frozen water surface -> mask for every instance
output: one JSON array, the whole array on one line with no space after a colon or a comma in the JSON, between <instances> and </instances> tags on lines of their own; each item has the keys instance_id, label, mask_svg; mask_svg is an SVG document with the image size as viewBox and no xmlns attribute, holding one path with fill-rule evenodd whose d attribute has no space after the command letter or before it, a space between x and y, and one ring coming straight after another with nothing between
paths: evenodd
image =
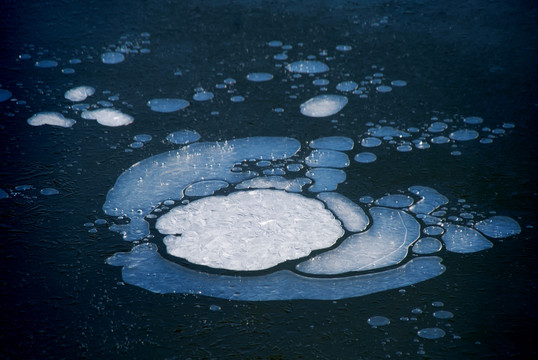
<instances>
[{"instance_id":1,"label":"frozen water surface","mask_svg":"<svg viewBox=\"0 0 538 360\"><path fill-rule=\"evenodd\" d=\"M354 142L351 138L340 136L334 136L330 137L324 137L313 140L310 142L309 146L314 149L325 149L330 150L345 151L352 150L354 146Z\"/></svg>"},{"instance_id":2,"label":"frozen water surface","mask_svg":"<svg viewBox=\"0 0 538 360\"><path fill-rule=\"evenodd\" d=\"M454 140L459 141L468 141L473 140L479 137L479 133L477 131L470 129L460 129L450 133L449 137Z\"/></svg>"},{"instance_id":3,"label":"frozen water surface","mask_svg":"<svg viewBox=\"0 0 538 360\"><path fill-rule=\"evenodd\" d=\"M246 180L236 185L235 189L275 189L284 190L290 192L294 192L298 193L302 191L303 186L311 184L312 182L310 179L304 178L287 179L282 176L262 176Z\"/></svg>"},{"instance_id":4,"label":"frozen water surface","mask_svg":"<svg viewBox=\"0 0 538 360\"><path fill-rule=\"evenodd\" d=\"M348 272L370 270L397 264L401 262L406 256L410 245L420 237L420 225L412 216L400 210L374 207L369 210L372 220L372 226L365 232L352 235L343 241L341 245L334 249L313 257L297 266L300 271L313 274L339 274Z\"/></svg>"},{"instance_id":5,"label":"frozen water surface","mask_svg":"<svg viewBox=\"0 0 538 360\"><path fill-rule=\"evenodd\" d=\"M68 100L75 102L85 101L88 96L92 96L95 92L95 88L88 86L80 86L71 89L65 92L64 97Z\"/></svg>"},{"instance_id":6,"label":"frozen water surface","mask_svg":"<svg viewBox=\"0 0 538 360\"><path fill-rule=\"evenodd\" d=\"M355 155L354 160L359 163L370 163L374 162L377 158L378 157L374 154L370 152L362 152Z\"/></svg>"},{"instance_id":7,"label":"frozen water surface","mask_svg":"<svg viewBox=\"0 0 538 360\"><path fill-rule=\"evenodd\" d=\"M368 324L375 327L380 326L385 326L389 324L390 324L390 320L386 317L382 316L372 316L374 317L370 317L367 321Z\"/></svg>"},{"instance_id":8,"label":"frozen water surface","mask_svg":"<svg viewBox=\"0 0 538 360\"><path fill-rule=\"evenodd\" d=\"M306 164L311 167L320 167L343 168L349 166L350 162L348 156L344 153L339 151L333 150L313 150L305 159Z\"/></svg>"},{"instance_id":9,"label":"frozen water surface","mask_svg":"<svg viewBox=\"0 0 538 360\"><path fill-rule=\"evenodd\" d=\"M186 196L192 196L197 197L213 195L217 191L224 188L228 187L229 184L227 182L220 180L205 180L203 181L197 182L190 185L186 188L184 192Z\"/></svg>"},{"instance_id":10,"label":"frozen water surface","mask_svg":"<svg viewBox=\"0 0 538 360\"><path fill-rule=\"evenodd\" d=\"M369 219L362 208L346 197L340 194L332 192L321 192L317 197L324 202L327 206L337 217L348 231L355 232L359 232L365 230L369 223Z\"/></svg>"},{"instance_id":11,"label":"frozen water surface","mask_svg":"<svg viewBox=\"0 0 538 360\"><path fill-rule=\"evenodd\" d=\"M372 147L376 147L382 144L382 142L379 138L373 137L366 137L361 140L361 146L368 148Z\"/></svg>"},{"instance_id":12,"label":"frozen water surface","mask_svg":"<svg viewBox=\"0 0 538 360\"><path fill-rule=\"evenodd\" d=\"M442 238L447 250L456 253L472 253L491 248L494 245L477 231L473 229L464 226L449 224L445 224L446 231Z\"/></svg>"},{"instance_id":13,"label":"frozen water surface","mask_svg":"<svg viewBox=\"0 0 538 360\"><path fill-rule=\"evenodd\" d=\"M368 134L375 137L382 138L389 137L406 138L411 136L412 135L407 132L403 131L390 126L383 126L379 127L376 127L368 129Z\"/></svg>"},{"instance_id":14,"label":"frozen water surface","mask_svg":"<svg viewBox=\"0 0 538 360\"><path fill-rule=\"evenodd\" d=\"M84 111L81 115L82 119L95 120L100 124L105 126L114 127L123 126L131 124L135 120L132 116L125 114L118 110L109 108L104 108L91 111Z\"/></svg>"},{"instance_id":15,"label":"frozen water surface","mask_svg":"<svg viewBox=\"0 0 538 360\"><path fill-rule=\"evenodd\" d=\"M287 270L282 270L261 276L228 276L195 271L166 260L159 255L155 244L147 243L135 246L129 253L118 253L107 259L107 263L114 266L123 266L123 278L126 283L141 287L156 293L180 293L195 294L232 300L259 301L302 299L334 300L365 295L415 284L442 274L445 270L439 257L426 257L416 258L398 268L376 273L328 279L303 276Z\"/></svg>"},{"instance_id":16,"label":"frozen water surface","mask_svg":"<svg viewBox=\"0 0 538 360\"><path fill-rule=\"evenodd\" d=\"M493 238L504 238L518 234L522 231L519 225L514 219L504 216L494 216L476 223L474 227L482 233L487 236Z\"/></svg>"},{"instance_id":17,"label":"frozen water surface","mask_svg":"<svg viewBox=\"0 0 538 360\"><path fill-rule=\"evenodd\" d=\"M201 92L196 92L193 96L193 100L198 101L208 101L214 98L214 94L212 92L204 91L199 91Z\"/></svg>"},{"instance_id":18,"label":"frozen water surface","mask_svg":"<svg viewBox=\"0 0 538 360\"><path fill-rule=\"evenodd\" d=\"M454 316L452 312L444 310L438 310L440 311L435 311L433 314L434 317L438 319L452 319Z\"/></svg>"},{"instance_id":19,"label":"frozen water surface","mask_svg":"<svg viewBox=\"0 0 538 360\"><path fill-rule=\"evenodd\" d=\"M477 124L481 124L483 122L483 118L474 116L470 116L472 117L466 117L464 120L465 123L469 124L473 124L473 125Z\"/></svg>"},{"instance_id":20,"label":"frozen water surface","mask_svg":"<svg viewBox=\"0 0 538 360\"><path fill-rule=\"evenodd\" d=\"M53 112L42 112L34 115L27 120L28 124L34 126L49 125L63 127L71 127L77 122L73 119L65 118L61 113Z\"/></svg>"},{"instance_id":21,"label":"frozen water surface","mask_svg":"<svg viewBox=\"0 0 538 360\"><path fill-rule=\"evenodd\" d=\"M410 196L399 194L394 194L392 195L386 195L375 201L376 205L394 208L403 208L408 207L413 204L414 200Z\"/></svg>"},{"instance_id":22,"label":"frozen water surface","mask_svg":"<svg viewBox=\"0 0 538 360\"><path fill-rule=\"evenodd\" d=\"M122 232L126 240L138 240L149 234L149 228L147 223L143 218L148 214L161 202L168 199L177 200L182 199L184 189L193 183L206 179L222 180L234 184L256 175L249 172L231 172L236 163L249 159L267 159L274 160L287 158L295 154L300 148L299 141L290 138L254 137L213 143L196 143L177 150L174 150L153 156L133 165L118 178L113 188L108 192L106 201L103 207L106 214L117 216L128 216L131 220L130 224L113 226L112 230Z\"/></svg>"},{"instance_id":23,"label":"frozen water surface","mask_svg":"<svg viewBox=\"0 0 538 360\"><path fill-rule=\"evenodd\" d=\"M422 186L413 186L409 188L410 192L421 197L421 199L415 205L411 206L409 210L417 214L429 214L441 206L448 203L448 198L438 192L434 189L428 187Z\"/></svg>"},{"instance_id":24,"label":"frozen water surface","mask_svg":"<svg viewBox=\"0 0 538 360\"><path fill-rule=\"evenodd\" d=\"M133 137L133 140L138 141L144 143L146 143L152 140L152 136L148 134L138 134Z\"/></svg>"},{"instance_id":25,"label":"frozen water surface","mask_svg":"<svg viewBox=\"0 0 538 360\"><path fill-rule=\"evenodd\" d=\"M306 176L314 180L314 184L307 189L312 192L334 191L340 183L344 182L346 178L346 173L342 170L338 169L326 168L318 168L307 171Z\"/></svg>"},{"instance_id":26,"label":"frozen water surface","mask_svg":"<svg viewBox=\"0 0 538 360\"><path fill-rule=\"evenodd\" d=\"M202 137L199 133L194 130L179 130L181 131L174 132L168 135L167 134L166 140L167 140L172 143L182 145L186 145L197 141Z\"/></svg>"},{"instance_id":27,"label":"frozen water surface","mask_svg":"<svg viewBox=\"0 0 538 360\"><path fill-rule=\"evenodd\" d=\"M117 64L122 62L125 60L125 56L122 53L118 52L106 52L101 55L101 61L105 64Z\"/></svg>"},{"instance_id":28,"label":"frozen water surface","mask_svg":"<svg viewBox=\"0 0 538 360\"><path fill-rule=\"evenodd\" d=\"M295 259L308 255L312 250L329 247L335 243L344 233L339 221L334 218L333 214L325 209L321 202L300 195L277 190L251 190L244 192L236 192L226 196L216 196L203 198L175 208L158 219L156 227L162 234L168 234L164 240L169 254L186 259L192 263L231 270L260 270L272 267L286 260Z\"/></svg>"},{"instance_id":29,"label":"frozen water surface","mask_svg":"<svg viewBox=\"0 0 538 360\"><path fill-rule=\"evenodd\" d=\"M286 69L291 72L298 73L320 73L327 72L330 68L324 63L319 61L311 60L304 60L302 61L298 61L291 63L286 66Z\"/></svg>"},{"instance_id":30,"label":"frozen water surface","mask_svg":"<svg viewBox=\"0 0 538 360\"><path fill-rule=\"evenodd\" d=\"M441 338L445 336L445 331L439 328L425 328L418 331L417 334L419 337L427 339L437 339Z\"/></svg>"},{"instance_id":31,"label":"frozen water surface","mask_svg":"<svg viewBox=\"0 0 538 360\"><path fill-rule=\"evenodd\" d=\"M189 102L183 99L173 98L162 98L160 99L153 99L148 101L147 104L151 109L152 111L166 113L178 111L187 107L190 105Z\"/></svg>"},{"instance_id":32,"label":"frozen water surface","mask_svg":"<svg viewBox=\"0 0 538 360\"><path fill-rule=\"evenodd\" d=\"M434 238L428 237L424 237L426 238L421 238L415 242L415 243L412 248L413 252L417 254L432 254L441 250L442 248L442 243L438 240Z\"/></svg>"},{"instance_id":33,"label":"frozen water surface","mask_svg":"<svg viewBox=\"0 0 538 360\"><path fill-rule=\"evenodd\" d=\"M345 92L349 92L353 91L358 88L358 84L356 82L352 81L343 81L345 82L341 82L336 85L336 89L339 91Z\"/></svg>"},{"instance_id":34,"label":"frozen water surface","mask_svg":"<svg viewBox=\"0 0 538 360\"><path fill-rule=\"evenodd\" d=\"M259 73L250 73L246 76L247 80L254 82L263 82L268 81L273 79L273 75L269 73L257 72Z\"/></svg>"},{"instance_id":35,"label":"frozen water surface","mask_svg":"<svg viewBox=\"0 0 538 360\"><path fill-rule=\"evenodd\" d=\"M348 102L347 97L338 95L319 95L311 99L300 105L300 110L303 115L311 117L325 117L333 115L337 113L343 109Z\"/></svg>"}]
</instances>

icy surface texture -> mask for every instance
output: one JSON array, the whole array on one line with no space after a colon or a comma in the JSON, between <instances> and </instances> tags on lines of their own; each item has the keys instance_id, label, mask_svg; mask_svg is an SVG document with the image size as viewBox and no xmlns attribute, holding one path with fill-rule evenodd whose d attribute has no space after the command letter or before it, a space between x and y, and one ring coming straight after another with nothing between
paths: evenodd
<instances>
[{"instance_id":1,"label":"icy surface texture","mask_svg":"<svg viewBox=\"0 0 538 360\"><path fill-rule=\"evenodd\" d=\"M169 254L186 259L192 263L217 268L232 270L260 270L269 268L287 260L300 258L308 255L311 251L332 246L344 233L340 223L330 211L326 210L320 201L284 191L266 189L235 192L227 196L215 196L203 198L175 208L158 219L155 227L163 234L167 234L164 240Z\"/></svg>"},{"instance_id":2,"label":"icy surface texture","mask_svg":"<svg viewBox=\"0 0 538 360\"><path fill-rule=\"evenodd\" d=\"M174 150L150 157L135 164L119 176L114 186L108 193L103 209L107 214L117 216L125 216L131 219L130 224L113 226L112 230L123 233L126 240L138 240L149 234L149 226L143 217L150 213L160 202L169 199L178 200L182 198L184 189L195 182L212 179L225 181L232 184L256 176L249 172L231 172L235 164L248 159L262 159L274 160L287 158L295 154L300 148L300 144L296 139L281 137L253 137L222 142L207 143L196 143L178 150Z\"/></svg>"},{"instance_id":3,"label":"icy surface texture","mask_svg":"<svg viewBox=\"0 0 538 360\"><path fill-rule=\"evenodd\" d=\"M132 116L125 114L118 110L114 109L106 108L90 111L86 111L81 114L81 117L84 119L96 120L100 124L105 126L114 127L123 126L131 124L135 120Z\"/></svg>"},{"instance_id":4,"label":"icy surface texture","mask_svg":"<svg viewBox=\"0 0 538 360\"><path fill-rule=\"evenodd\" d=\"M282 270L260 276L229 276L195 271L163 259L157 252L157 246L150 242L136 246L129 253L118 253L108 259L106 263L116 266L123 266L122 273L125 282L158 293L186 293L233 300L254 301L286 300L297 299L332 300L362 296L391 289L407 286L433 278L443 273L445 269L439 257L424 257L416 258L397 268L376 273L336 278L315 278L302 276L290 271Z\"/></svg>"},{"instance_id":5,"label":"icy surface texture","mask_svg":"<svg viewBox=\"0 0 538 360\"><path fill-rule=\"evenodd\" d=\"M493 217L483 220L475 224L475 228L485 235L494 238L503 238L518 234L522 231L518 223L513 219L509 217L503 216L493 216Z\"/></svg>"},{"instance_id":6,"label":"icy surface texture","mask_svg":"<svg viewBox=\"0 0 538 360\"><path fill-rule=\"evenodd\" d=\"M339 136L333 136L329 137L324 137L313 140L310 142L309 146L314 149L323 149L341 151L348 151L353 149L354 143L353 139L347 137Z\"/></svg>"},{"instance_id":7,"label":"icy surface texture","mask_svg":"<svg viewBox=\"0 0 538 360\"><path fill-rule=\"evenodd\" d=\"M324 63L319 61L309 60L304 60L302 61L298 61L291 63L286 66L286 69L291 72L300 73L322 73L328 71L329 67Z\"/></svg>"},{"instance_id":8,"label":"icy surface texture","mask_svg":"<svg viewBox=\"0 0 538 360\"><path fill-rule=\"evenodd\" d=\"M298 193L302 191L302 187L312 183L311 179L303 178L287 179L281 176L263 176L250 179L246 180L236 185L235 189L268 189L272 188L276 189L283 190L290 192L294 192Z\"/></svg>"},{"instance_id":9,"label":"icy surface texture","mask_svg":"<svg viewBox=\"0 0 538 360\"><path fill-rule=\"evenodd\" d=\"M350 162L348 156L344 153L339 151L331 150L313 150L310 155L305 158L305 162L308 166L313 167L320 167L343 168L349 166Z\"/></svg>"},{"instance_id":10,"label":"icy surface texture","mask_svg":"<svg viewBox=\"0 0 538 360\"><path fill-rule=\"evenodd\" d=\"M229 184L227 182L220 180L205 180L207 181L202 181L189 185L185 190L185 195L195 197L212 195L217 191L224 188L228 187Z\"/></svg>"},{"instance_id":11,"label":"icy surface texture","mask_svg":"<svg viewBox=\"0 0 538 360\"><path fill-rule=\"evenodd\" d=\"M346 197L340 194L332 192L321 192L317 197L324 202L331 211L340 219L347 230L353 232L359 232L365 230L369 223L369 219L362 208Z\"/></svg>"},{"instance_id":12,"label":"icy surface texture","mask_svg":"<svg viewBox=\"0 0 538 360\"><path fill-rule=\"evenodd\" d=\"M158 112L166 113L173 112L183 109L189 106L190 104L189 102L183 99L173 98L162 98L160 99L153 99L147 102L147 106L149 106L153 111Z\"/></svg>"},{"instance_id":13,"label":"icy surface texture","mask_svg":"<svg viewBox=\"0 0 538 360\"><path fill-rule=\"evenodd\" d=\"M408 209L416 214L429 214L435 210L439 207L448 203L448 199L443 195L431 188L423 186L413 186L409 188L410 192L421 197L421 199L415 204Z\"/></svg>"},{"instance_id":14,"label":"icy surface texture","mask_svg":"<svg viewBox=\"0 0 538 360\"><path fill-rule=\"evenodd\" d=\"M336 248L314 257L298 265L297 269L305 273L318 274L339 274L354 271L372 270L400 263L406 256L410 245L420 237L420 225L412 216L402 211L385 208L374 207L370 209L373 224L371 228L362 233L352 235L346 239Z\"/></svg>"},{"instance_id":15,"label":"icy surface texture","mask_svg":"<svg viewBox=\"0 0 538 360\"><path fill-rule=\"evenodd\" d=\"M472 253L484 250L492 247L494 245L476 230L463 226L450 224L446 224L446 233L442 237L448 251L459 253Z\"/></svg>"},{"instance_id":16,"label":"icy surface texture","mask_svg":"<svg viewBox=\"0 0 538 360\"><path fill-rule=\"evenodd\" d=\"M27 121L29 125L34 126L49 125L63 127L67 128L72 126L77 122L73 119L65 118L62 114L55 112L41 112L34 115L30 118Z\"/></svg>"},{"instance_id":17,"label":"icy surface texture","mask_svg":"<svg viewBox=\"0 0 538 360\"><path fill-rule=\"evenodd\" d=\"M343 109L348 102L348 98L344 96L338 95L320 95L310 99L304 103L300 105L300 111L303 115L311 117L325 117L333 115L337 113Z\"/></svg>"},{"instance_id":18,"label":"icy surface texture","mask_svg":"<svg viewBox=\"0 0 538 360\"><path fill-rule=\"evenodd\" d=\"M95 88L88 86L80 86L71 89L65 92L64 97L68 100L75 102L77 102L84 101L88 96L92 96L95 92Z\"/></svg>"},{"instance_id":19,"label":"icy surface texture","mask_svg":"<svg viewBox=\"0 0 538 360\"><path fill-rule=\"evenodd\" d=\"M312 170L309 170L306 174L307 177L314 180L314 184L309 187L308 191L314 192L333 191L337 189L338 184L344 182L346 178L346 173L340 169L324 168L316 168Z\"/></svg>"}]
</instances>

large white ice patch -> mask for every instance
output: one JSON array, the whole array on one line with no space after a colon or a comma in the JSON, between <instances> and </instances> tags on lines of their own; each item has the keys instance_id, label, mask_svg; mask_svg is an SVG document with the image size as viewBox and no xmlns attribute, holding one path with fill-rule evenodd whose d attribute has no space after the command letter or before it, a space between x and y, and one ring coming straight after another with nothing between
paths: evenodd
<instances>
[{"instance_id":1,"label":"large white ice patch","mask_svg":"<svg viewBox=\"0 0 538 360\"><path fill-rule=\"evenodd\" d=\"M203 198L182 206L178 206L159 219L155 227L162 233L167 235L164 240L168 252L172 255L186 259L192 263L231 270L261 270L275 266L284 261L304 257L314 250L332 246L344 233L339 221L324 206L322 202L300 195L278 190L252 190L233 193L227 196L216 196Z\"/></svg>"}]
</instances>

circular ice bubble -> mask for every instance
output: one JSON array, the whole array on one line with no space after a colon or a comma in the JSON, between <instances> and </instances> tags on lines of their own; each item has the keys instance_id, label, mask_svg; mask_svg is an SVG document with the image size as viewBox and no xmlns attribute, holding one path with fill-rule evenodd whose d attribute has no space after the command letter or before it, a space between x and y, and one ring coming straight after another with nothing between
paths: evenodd
<instances>
[{"instance_id":1,"label":"circular ice bubble","mask_svg":"<svg viewBox=\"0 0 538 360\"><path fill-rule=\"evenodd\" d=\"M101 59L104 64L117 64L122 62L125 60L125 56L122 53L118 52L106 52L101 55Z\"/></svg>"},{"instance_id":2,"label":"circular ice bubble","mask_svg":"<svg viewBox=\"0 0 538 360\"><path fill-rule=\"evenodd\" d=\"M438 310L440 311L435 311L433 314L434 317L438 319L450 319L454 316L452 312L444 310Z\"/></svg>"},{"instance_id":3,"label":"circular ice bubble","mask_svg":"<svg viewBox=\"0 0 538 360\"><path fill-rule=\"evenodd\" d=\"M325 86L329 84L329 80L325 79L316 79L312 81L315 86Z\"/></svg>"},{"instance_id":4,"label":"circular ice bubble","mask_svg":"<svg viewBox=\"0 0 538 360\"><path fill-rule=\"evenodd\" d=\"M288 71L298 73L322 73L328 71L329 67L324 63L319 61L311 60L305 60L301 61L297 61L287 65L286 68Z\"/></svg>"},{"instance_id":5,"label":"circular ice bubble","mask_svg":"<svg viewBox=\"0 0 538 360\"><path fill-rule=\"evenodd\" d=\"M57 189L51 188L44 188L40 190L40 192L41 194L47 196L55 195L59 194L59 191Z\"/></svg>"},{"instance_id":6,"label":"circular ice bubble","mask_svg":"<svg viewBox=\"0 0 538 360\"><path fill-rule=\"evenodd\" d=\"M366 137L361 140L361 146L368 148L372 147L376 147L382 144L382 142L379 138L373 137Z\"/></svg>"},{"instance_id":7,"label":"circular ice bubble","mask_svg":"<svg viewBox=\"0 0 538 360\"><path fill-rule=\"evenodd\" d=\"M494 216L487 219L480 221L473 226L479 231L485 235L494 238L505 238L514 235L518 234L522 231L519 225L514 219L506 216Z\"/></svg>"},{"instance_id":8,"label":"circular ice bubble","mask_svg":"<svg viewBox=\"0 0 538 360\"><path fill-rule=\"evenodd\" d=\"M450 142L450 139L448 137L442 136L436 136L438 137L434 137L431 139L431 143L436 144L445 144Z\"/></svg>"},{"instance_id":9,"label":"circular ice bubble","mask_svg":"<svg viewBox=\"0 0 538 360\"><path fill-rule=\"evenodd\" d=\"M439 328L426 328L418 331L417 334L420 337L426 339L437 339L441 338L445 336L445 331Z\"/></svg>"},{"instance_id":10,"label":"circular ice bubble","mask_svg":"<svg viewBox=\"0 0 538 360\"><path fill-rule=\"evenodd\" d=\"M356 82L352 81L343 81L345 82L341 82L335 86L338 91L347 92L353 91L358 88L358 84Z\"/></svg>"},{"instance_id":11,"label":"circular ice bubble","mask_svg":"<svg viewBox=\"0 0 538 360\"><path fill-rule=\"evenodd\" d=\"M483 138L478 141L482 144L489 144L493 143L493 139L489 138Z\"/></svg>"},{"instance_id":12,"label":"circular ice bubble","mask_svg":"<svg viewBox=\"0 0 538 360\"><path fill-rule=\"evenodd\" d=\"M170 134L165 138L170 142L176 144L182 145L186 145L197 141L201 138L200 134L194 130L181 130Z\"/></svg>"},{"instance_id":13,"label":"circular ice bubble","mask_svg":"<svg viewBox=\"0 0 538 360\"><path fill-rule=\"evenodd\" d=\"M511 129L515 128L515 124L511 123L505 123L501 126L505 129Z\"/></svg>"},{"instance_id":14,"label":"circular ice bubble","mask_svg":"<svg viewBox=\"0 0 538 360\"><path fill-rule=\"evenodd\" d=\"M313 140L310 142L309 146L314 149L327 149L332 150L345 151L352 150L354 146L354 142L351 138L340 136L331 136L327 137L324 137Z\"/></svg>"},{"instance_id":15,"label":"circular ice bubble","mask_svg":"<svg viewBox=\"0 0 538 360\"><path fill-rule=\"evenodd\" d=\"M444 131L448 126L446 123L442 122L434 122L428 127L427 131L431 133L436 133Z\"/></svg>"},{"instance_id":16,"label":"circular ice bubble","mask_svg":"<svg viewBox=\"0 0 538 360\"><path fill-rule=\"evenodd\" d=\"M279 61L283 61L288 59L288 55L285 53L280 53L273 56L274 59Z\"/></svg>"},{"instance_id":17,"label":"circular ice bubble","mask_svg":"<svg viewBox=\"0 0 538 360\"><path fill-rule=\"evenodd\" d=\"M370 152L360 152L362 153L358 153L354 158L355 161L361 163L370 163L374 162L377 158L378 157L374 154Z\"/></svg>"},{"instance_id":18,"label":"circular ice bubble","mask_svg":"<svg viewBox=\"0 0 538 360\"><path fill-rule=\"evenodd\" d=\"M263 82L268 81L273 79L273 75L269 73L259 72L255 73L250 73L246 76L247 80L254 82Z\"/></svg>"},{"instance_id":19,"label":"circular ice bubble","mask_svg":"<svg viewBox=\"0 0 538 360\"><path fill-rule=\"evenodd\" d=\"M242 96L238 95L236 96L234 96L230 98L231 101L235 103L242 102L246 99Z\"/></svg>"},{"instance_id":20,"label":"circular ice bubble","mask_svg":"<svg viewBox=\"0 0 538 360\"><path fill-rule=\"evenodd\" d=\"M311 117L325 117L333 115L341 111L345 107L348 102L348 98L344 96L338 95L320 95L312 98L300 105L300 111L303 115Z\"/></svg>"},{"instance_id":21,"label":"circular ice bubble","mask_svg":"<svg viewBox=\"0 0 538 360\"><path fill-rule=\"evenodd\" d=\"M82 119L96 120L100 124L105 126L114 127L123 126L131 124L135 120L132 116L125 114L118 110L114 109L107 108L105 109L99 109L91 111L84 111L81 115Z\"/></svg>"},{"instance_id":22,"label":"circular ice bubble","mask_svg":"<svg viewBox=\"0 0 538 360\"><path fill-rule=\"evenodd\" d=\"M75 65L78 64L82 63L81 59L75 58L69 60L69 64Z\"/></svg>"},{"instance_id":23,"label":"circular ice bubble","mask_svg":"<svg viewBox=\"0 0 538 360\"><path fill-rule=\"evenodd\" d=\"M403 87L407 85L407 82L403 80L394 80L390 82L393 87Z\"/></svg>"},{"instance_id":24,"label":"circular ice bubble","mask_svg":"<svg viewBox=\"0 0 538 360\"><path fill-rule=\"evenodd\" d=\"M134 142L129 145L130 148L137 149L141 148L145 145L143 143L139 141L136 141Z\"/></svg>"},{"instance_id":25,"label":"circular ice bubble","mask_svg":"<svg viewBox=\"0 0 538 360\"><path fill-rule=\"evenodd\" d=\"M383 316L372 316L374 317L370 317L367 321L369 325L377 327L378 326L385 326L389 324L390 324L390 320L387 318Z\"/></svg>"},{"instance_id":26,"label":"circular ice bubble","mask_svg":"<svg viewBox=\"0 0 538 360\"><path fill-rule=\"evenodd\" d=\"M277 40L273 40L273 41L268 42L268 46L271 47L280 47L284 44L282 42Z\"/></svg>"},{"instance_id":27,"label":"circular ice bubble","mask_svg":"<svg viewBox=\"0 0 538 360\"><path fill-rule=\"evenodd\" d=\"M344 233L340 223L325 207L322 202L299 195L278 190L251 190L235 192L227 196L213 196L193 201L186 205L177 207L157 220L156 227L161 233L167 235L164 240L168 253L178 257L184 258L193 263L218 268L233 270L260 270L270 268L284 261L304 257L314 250L332 246Z\"/></svg>"},{"instance_id":28,"label":"circular ice bubble","mask_svg":"<svg viewBox=\"0 0 538 360\"><path fill-rule=\"evenodd\" d=\"M472 117L468 117L464 118L464 122L468 124L481 124L483 122L483 118L474 116L470 116Z\"/></svg>"},{"instance_id":29,"label":"circular ice bubble","mask_svg":"<svg viewBox=\"0 0 538 360\"><path fill-rule=\"evenodd\" d=\"M420 239L414 244L412 249L414 253L419 254L431 254L440 251L442 247L442 243L438 240L434 238L429 237L425 237Z\"/></svg>"},{"instance_id":30,"label":"circular ice bubble","mask_svg":"<svg viewBox=\"0 0 538 360\"><path fill-rule=\"evenodd\" d=\"M148 134L138 134L133 137L133 140L144 143L148 142L152 140L152 136Z\"/></svg>"},{"instance_id":31,"label":"circular ice bubble","mask_svg":"<svg viewBox=\"0 0 538 360\"><path fill-rule=\"evenodd\" d=\"M35 114L27 120L28 124L32 126L50 125L55 126L65 127L65 128L73 126L77 122L73 119L65 118L61 113L53 112L41 112L36 114Z\"/></svg>"},{"instance_id":32,"label":"circular ice bubble","mask_svg":"<svg viewBox=\"0 0 538 360\"><path fill-rule=\"evenodd\" d=\"M405 145L400 145L396 148L398 152L408 152L412 151L412 146L407 144L403 144Z\"/></svg>"},{"instance_id":33,"label":"circular ice bubble","mask_svg":"<svg viewBox=\"0 0 538 360\"><path fill-rule=\"evenodd\" d=\"M352 47L349 45L337 45L336 48L337 51L346 52L352 50Z\"/></svg>"},{"instance_id":34,"label":"circular ice bubble","mask_svg":"<svg viewBox=\"0 0 538 360\"><path fill-rule=\"evenodd\" d=\"M42 61L37 61L35 64L36 67L43 68L52 68L57 66L58 64L56 61L52 60L40 60Z\"/></svg>"},{"instance_id":35,"label":"circular ice bubble","mask_svg":"<svg viewBox=\"0 0 538 360\"><path fill-rule=\"evenodd\" d=\"M477 131L469 129L460 129L450 133L449 137L454 140L459 141L469 141L478 138L479 134Z\"/></svg>"},{"instance_id":36,"label":"circular ice bubble","mask_svg":"<svg viewBox=\"0 0 538 360\"><path fill-rule=\"evenodd\" d=\"M382 206L384 206L394 208L402 208L407 207L412 205L414 201L412 200L414 199L409 196L400 194L397 194L393 195L386 195L375 201L375 204Z\"/></svg>"},{"instance_id":37,"label":"circular ice bubble","mask_svg":"<svg viewBox=\"0 0 538 360\"><path fill-rule=\"evenodd\" d=\"M12 97L12 95L11 91L5 89L1 89L0 87L0 102L6 101Z\"/></svg>"},{"instance_id":38,"label":"circular ice bubble","mask_svg":"<svg viewBox=\"0 0 538 360\"><path fill-rule=\"evenodd\" d=\"M376 89L379 93L386 93L392 91L392 87L391 86L383 85L379 85L381 86L377 86Z\"/></svg>"},{"instance_id":39,"label":"circular ice bubble","mask_svg":"<svg viewBox=\"0 0 538 360\"><path fill-rule=\"evenodd\" d=\"M497 128L492 130L492 134L496 135L500 135L505 133L506 132L505 129Z\"/></svg>"},{"instance_id":40,"label":"circular ice bubble","mask_svg":"<svg viewBox=\"0 0 538 360\"><path fill-rule=\"evenodd\" d=\"M236 84L236 80L233 78L228 78L224 79L223 83L227 85L232 85Z\"/></svg>"},{"instance_id":41,"label":"circular ice bubble","mask_svg":"<svg viewBox=\"0 0 538 360\"><path fill-rule=\"evenodd\" d=\"M423 232L424 234L432 236L441 235L444 233L444 229L442 227L438 226L429 226L425 228L424 227Z\"/></svg>"},{"instance_id":42,"label":"circular ice bubble","mask_svg":"<svg viewBox=\"0 0 538 360\"><path fill-rule=\"evenodd\" d=\"M60 71L64 74L74 74L75 72L76 71L72 68L64 68Z\"/></svg>"},{"instance_id":43,"label":"circular ice bubble","mask_svg":"<svg viewBox=\"0 0 538 360\"><path fill-rule=\"evenodd\" d=\"M161 98L159 99L153 99L148 101L147 104L151 109L152 111L165 113L174 112L185 108L189 106L189 102L183 99L175 98Z\"/></svg>"},{"instance_id":44,"label":"circular ice bubble","mask_svg":"<svg viewBox=\"0 0 538 360\"><path fill-rule=\"evenodd\" d=\"M92 96L95 92L95 88L88 86L79 86L66 91L64 95L65 99L75 102L85 101L88 96Z\"/></svg>"},{"instance_id":45,"label":"circular ice bubble","mask_svg":"<svg viewBox=\"0 0 538 360\"><path fill-rule=\"evenodd\" d=\"M213 99L214 95L212 92L204 91L199 91L201 92L196 92L193 96L193 100L198 101L207 101Z\"/></svg>"}]
</instances>

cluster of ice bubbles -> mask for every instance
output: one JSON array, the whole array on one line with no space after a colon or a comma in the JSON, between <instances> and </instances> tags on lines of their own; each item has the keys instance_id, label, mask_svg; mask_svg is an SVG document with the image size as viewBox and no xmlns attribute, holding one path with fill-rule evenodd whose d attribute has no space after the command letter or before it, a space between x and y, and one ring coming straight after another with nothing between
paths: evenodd
<instances>
[{"instance_id":1,"label":"cluster of ice bubbles","mask_svg":"<svg viewBox=\"0 0 538 360\"><path fill-rule=\"evenodd\" d=\"M449 199L430 187L412 186L403 193L386 195L376 200L366 196L359 199L360 204L334 191L346 178L344 168L351 164L346 152L353 149L354 140L344 137L327 137L311 141L307 155L299 159L301 145L296 139L283 137L252 137L221 142L196 143L153 156L135 164L121 175L107 195L104 212L118 218L110 229L121 233L125 240L136 242L130 253L116 253L106 261L110 264L123 267L123 278L125 282L159 293L188 293L237 300L332 299L354 297L406 286L436 277L446 270L437 254L443 247L449 252L472 253L493 247L492 239L505 238L520 233L518 222L504 216L486 216L472 211L463 204L456 215L450 215L455 209L446 207ZM156 218L155 228L165 236L163 241L168 254L181 259L182 264L167 260L159 254L157 244L151 241L149 221Z\"/></svg>"}]
</instances>

